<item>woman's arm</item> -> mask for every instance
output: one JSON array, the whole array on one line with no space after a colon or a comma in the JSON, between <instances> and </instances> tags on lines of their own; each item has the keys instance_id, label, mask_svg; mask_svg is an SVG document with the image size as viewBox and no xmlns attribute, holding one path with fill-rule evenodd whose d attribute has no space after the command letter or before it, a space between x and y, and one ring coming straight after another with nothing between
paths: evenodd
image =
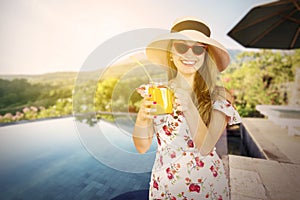
<instances>
[{"instance_id":1,"label":"woman's arm","mask_svg":"<svg viewBox=\"0 0 300 200\"><path fill-rule=\"evenodd\" d=\"M191 108L184 112L185 117L190 128L190 129L193 136L193 140L197 149L200 151L201 155L205 156L207 155L212 151L216 144L226 127L227 123L226 115L225 114L221 112L216 110L212 110L212 113L210 123L208 127L205 125L196 108L195 109Z\"/></svg>"},{"instance_id":2,"label":"woman's arm","mask_svg":"<svg viewBox=\"0 0 300 200\"><path fill-rule=\"evenodd\" d=\"M150 107L152 103L151 100L150 102L146 96L142 102L140 109L138 113L135 125L132 136L134 144L136 148L139 153L144 153L150 148L152 141L154 129L153 131L153 122L151 113L151 109Z\"/></svg>"},{"instance_id":3,"label":"woman's arm","mask_svg":"<svg viewBox=\"0 0 300 200\"><path fill-rule=\"evenodd\" d=\"M222 112L215 109L212 110L212 111L210 123L209 124L207 133L202 144L199 149L201 154L202 155L206 155L210 153L213 149L224 131L228 123L228 117ZM229 91L226 88L222 87L216 87L215 92L215 97L214 95L215 100L226 100L233 103L233 98Z\"/></svg>"},{"instance_id":4,"label":"woman's arm","mask_svg":"<svg viewBox=\"0 0 300 200\"><path fill-rule=\"evenodd\" d=\"M200 149L200 148L203 144L205 138L208 132L208 128L207 127L203 121L196 107L192 102L187 108L183 110L184 115L188 125L195 144L196 148Z\"/></svg>"},{"instance_id":5,"label":"woman's arm","mask_svg":"<svg viewBox=\"0 0 300 200\"><path fill-rule=\"evenodd\" d=\"M202 156L204 156L209 154L215 146L220 137L225 129L227 124L227 118L225 114L217 110L212 110L211 119L208 128L203 121L196 107L192 101L188 94L184 94L184 91L179 91L178 96L182 96L179 101L183 104L182 107L183 111L191 132L196 148L198 148ZM232 101L232 98L230 94L224 90L220 96L219 94L219 99L228 99L228 101Z\"/></svg>"},{"instance_id":6,"label":"woman's arm","mask_svg":"<svg viewBox=\"0 0 300 200\"><path fill-rule=\"evenodd\" d=\"M192 100L189 93L185 90L176 87L175 96L176 97L175 101L178 105L177 109L182 111L183 112L188 125L196 147L200 149L206 136L208 132L208 129L201 117L198 110Z\"/></svg>"},{"instance_id":7,"label":"woman's arm","mask_svg":"<svg viewBox=\"0 0 300 200\"><path fill-rule=\"evenodd\" d=\"M200 152L200 154L204 156L209 154L212 151L216 144L226 127L227 123L226 115L223 113L219 111L215 110L213 110L209 126L208 125L208 129L201 146L197 146L197 142L196 145Z\"/></svg>"}]
</instances>

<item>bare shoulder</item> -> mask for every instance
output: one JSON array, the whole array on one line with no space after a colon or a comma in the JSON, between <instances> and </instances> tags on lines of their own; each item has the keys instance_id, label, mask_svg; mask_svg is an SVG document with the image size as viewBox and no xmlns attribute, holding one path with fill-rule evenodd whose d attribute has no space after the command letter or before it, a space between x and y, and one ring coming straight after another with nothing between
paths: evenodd
<instances>
[{"instance_id":1,"label":"bare shoulder","mask_svg":"<svg viewBox=\"0 0 300 200\"><path fill-rule=\"evenodd\" d=\"M233 96L230 91L226 88L222 86L216 86L213 92L213 95L215 99L220 100L226 99L228 101L232 103L233 103L234 99Z\"/></svg>"}]
</instances>

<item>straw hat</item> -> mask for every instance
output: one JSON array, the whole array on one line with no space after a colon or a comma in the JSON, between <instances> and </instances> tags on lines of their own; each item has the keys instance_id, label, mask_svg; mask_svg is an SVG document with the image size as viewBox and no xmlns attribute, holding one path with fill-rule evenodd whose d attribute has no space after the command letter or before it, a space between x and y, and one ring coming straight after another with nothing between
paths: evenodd
<instances>
[{"instance_id":1,"label":"straw hat","mask_svg":"<svg viewBox=\"0 0 300 200\"><path fill-rule=\"evenodd\" d=\"M146 54L149 60L155 63L166 66L168 65L167 54L170 40L187 40L200 42L208 45L208 50L220 72L224 70L228 65L230 61L230 57L225 47L214 39L210 38L211 33L209 27L205 23L198 19L193 17L185 17L179 19L175 21L171 29L171 33L162 35L155 39L147 46L146 50Z\"/></svg>"}]
</instances>

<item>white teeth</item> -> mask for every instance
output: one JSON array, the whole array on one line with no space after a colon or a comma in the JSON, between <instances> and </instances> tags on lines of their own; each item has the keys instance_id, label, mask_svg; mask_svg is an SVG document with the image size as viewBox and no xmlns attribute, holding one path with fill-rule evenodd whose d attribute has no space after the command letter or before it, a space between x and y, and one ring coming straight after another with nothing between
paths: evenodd
<instances>
[{"instance_id":1,"label":"white teeth","mask_svg":"<svg viewBox=\"0 0 300 200\"><path fill-rule=\"evenodd\" d=\"M186 65L193 65L197 62L196 61L182 60L182 63Z\"/></svg>"}]
</instances>

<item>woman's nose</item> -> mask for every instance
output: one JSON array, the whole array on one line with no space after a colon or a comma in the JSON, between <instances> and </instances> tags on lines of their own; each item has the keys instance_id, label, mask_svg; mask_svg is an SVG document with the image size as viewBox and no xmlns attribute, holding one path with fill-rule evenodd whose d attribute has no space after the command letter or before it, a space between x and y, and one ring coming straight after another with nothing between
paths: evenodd
<instances>
[{"instance_id":1,"label":"woman's nose","mask_svg":"<svg viewBox=\"0 0 300 200\"><path fill-rule=\"evenodd\" d=\"M186 57L194 57L195 56L192 50L192 48L187 49L189 50L184 54Z\"/></svg>"}]
</instances>

